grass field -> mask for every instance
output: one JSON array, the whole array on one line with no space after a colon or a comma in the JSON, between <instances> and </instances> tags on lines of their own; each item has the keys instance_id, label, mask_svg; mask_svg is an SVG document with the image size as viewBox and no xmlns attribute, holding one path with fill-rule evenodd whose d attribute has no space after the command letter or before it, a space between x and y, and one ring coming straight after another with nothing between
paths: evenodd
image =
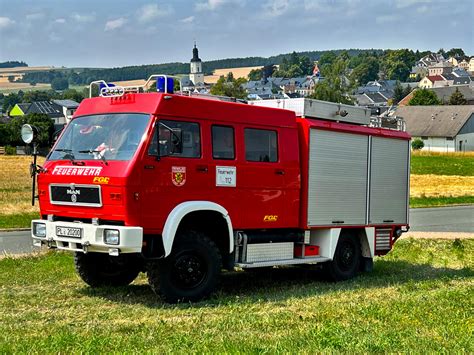
<instances>
[{"instance_id":1,"label":"grass field","mask_svg":"<svg viewBox=\"0 0 474 355\"><path fill-rule=\"evenodd\" d=\"M424 175L426 174L441 175L474 176L474 152L460 153L446 153L424 152L413 152L411 158L411 173L417 175L417 174Z\"/></svg>"},{"instance_id":2,"label":"grass field","mask_svg":"<svg viewBox=\"0 0 474 355\"><path fill-rule=\"evenodd\" d=\"M459 352L472 353L474 349L472 338L474 323L474 239L452 240L401 239L389 255L376 259L374 271L347 282L331 283L323 281L318 270L309 268L275 269L271 272L253 274L238 272L224 274L221 289L213 299L201 303L173 306L165 305L152 293L143 275L129 287L92 289L81 282L74 272L71 255L59 252L33 257L0 260L0 353L140 352L217 353L229 352L257 353L294 352L313 353L321 351L368 352Z\"/></svg>"}]
</instances>

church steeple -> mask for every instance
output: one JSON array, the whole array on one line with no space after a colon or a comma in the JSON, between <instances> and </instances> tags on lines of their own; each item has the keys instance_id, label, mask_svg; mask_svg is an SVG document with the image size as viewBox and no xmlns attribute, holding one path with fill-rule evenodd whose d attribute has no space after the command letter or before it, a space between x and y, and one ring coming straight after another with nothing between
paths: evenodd
<instances>
[{"instance_id":1,"label":"church steeple","mask_svg":"<svg viewBox=\"0 0 474 355\"><path fill-rule=\"evenodd\" d=\"M192 57L191 62L201 62L201 60L198 55L198 49L196 45L196 42L194 42L193 55L193 59Z\"/></svg>"},{"instance_id":2,"label":"church steeple","mask_svg":"<svg viewBox=\"0 0 474 355\"><path fill-rule=\"evenodd\" d=\"M198 49L196 45L196 41L195 43L194 41L193 56L190 62L190 75L189 77L195 86L202 85L204 84L204 75L202 69L202 62L200 58L199 57Z\"/></svg>"}]
</instances>

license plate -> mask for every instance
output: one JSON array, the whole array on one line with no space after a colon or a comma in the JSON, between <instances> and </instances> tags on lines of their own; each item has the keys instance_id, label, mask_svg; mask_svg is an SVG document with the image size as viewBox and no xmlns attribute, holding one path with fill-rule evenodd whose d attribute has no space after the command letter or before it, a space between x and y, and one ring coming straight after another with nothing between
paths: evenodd
<instances>
[{"instance_id":1,"label":"license plate","mask_svg":"<svg viewBox=\"0 0 474 355\"><path fill-rule=\"evenodd\" d=\"M56 234L57 236L66 237L77 238L81 238L82 234L82 228L66 227L57 226L56 229Z\"/></svg>"}]
</instances>

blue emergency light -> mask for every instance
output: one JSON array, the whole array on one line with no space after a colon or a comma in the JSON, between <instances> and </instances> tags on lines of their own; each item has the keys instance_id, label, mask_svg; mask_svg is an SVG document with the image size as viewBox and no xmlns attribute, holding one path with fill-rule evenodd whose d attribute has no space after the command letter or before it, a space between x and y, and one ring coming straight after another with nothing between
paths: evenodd
<instances>
[{"instance_id":1,"label":"blue emergency light","mask_svg":"<svg viewBox=\"0 0 474 355\"><path fill-rule=\"evenodd\" d=\"M115 87L116 85L112 83L103 83L101 82L99 86L99 91L100 93L102 89L105 88Z\"/></svg>"},{"instance_id":2,"label":"blue emergency light","mask_svg":"<svg viewBox=\"0 0 474 355\"><path fill-rule=\"evenodd\" d=\"M173 78L169 77L161 76L157 78L157 90L158 92L162 92L173 93L174 91L174 82ZM166 91L165 88L165 81L166 83Z\"/></svg>"}]
</instances>

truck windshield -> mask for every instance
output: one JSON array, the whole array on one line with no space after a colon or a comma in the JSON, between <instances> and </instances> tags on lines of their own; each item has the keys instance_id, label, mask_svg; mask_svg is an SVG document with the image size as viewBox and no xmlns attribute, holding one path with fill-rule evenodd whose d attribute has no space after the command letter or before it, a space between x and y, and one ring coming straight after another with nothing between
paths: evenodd
<instances>
[{"instance_id":1,"label":"truck windshield","mask_svg":"<svg viewBox=\"0 0 474 355\"><path fill-rule=\"evenodd\" d=\"M133 156L139 144L149 122L150 115L142 114L105 114L101 115L82 116L74 119L69 123L55 148L49 155L48 160L83 160L100 159L105 161L114 160L130 160Z\"/></svg>"}]
</instances>

